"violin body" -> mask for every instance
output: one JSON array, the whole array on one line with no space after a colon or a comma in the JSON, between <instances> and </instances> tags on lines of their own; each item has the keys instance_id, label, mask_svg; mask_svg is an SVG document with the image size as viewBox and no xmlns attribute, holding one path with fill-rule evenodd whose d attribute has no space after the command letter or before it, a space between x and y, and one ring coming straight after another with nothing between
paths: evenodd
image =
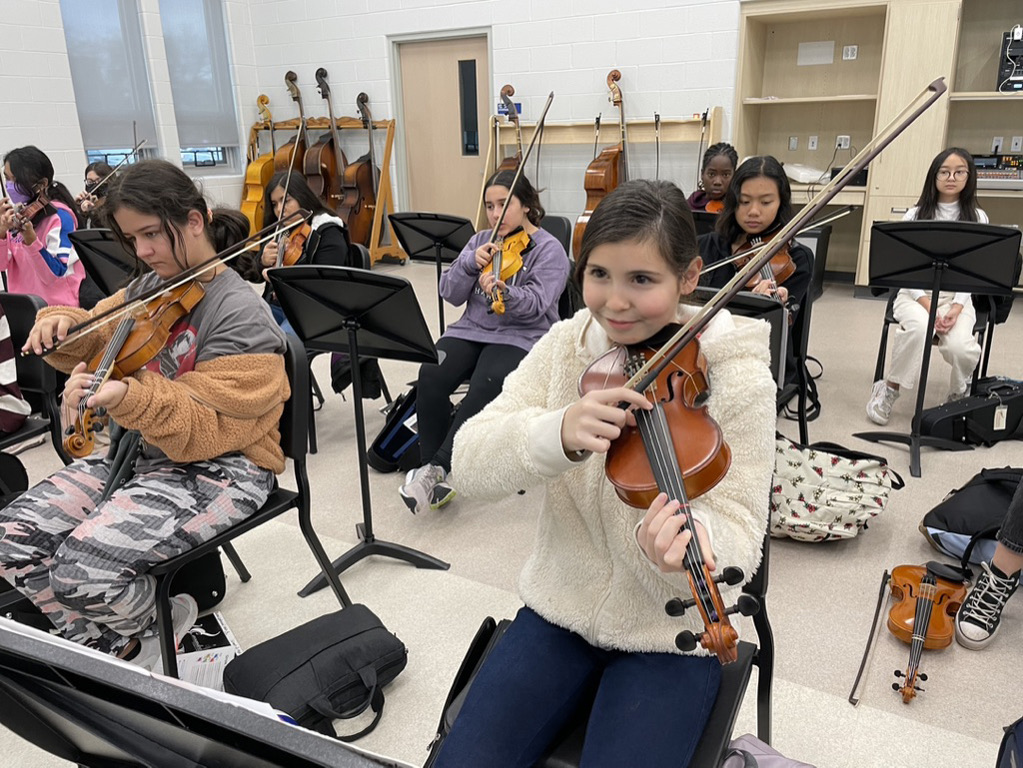
<instances>
[{"instance_id":1,"label":"violin body","mask_svg":"<svg viewBox=\"0 0 1023 768\"><path fill-rule=\"evenodd\" d=\"M775 284L780 285L795 273L796 267L786 243L771 259L764 269L765 274L769 266ZM742 251L751 251L769 241L777 229L771 231L752 236L748 235L738 244L733 248L733 253L740 256L734 263L736 270L741 269L749 260L753 256L741 258ZM749 280L746 287L751 289L759 283L762 278L759 274Z\"/></svg>"},{"instance_id":2,"label":"violin body","mask_svg":"<svg viewBox=\"0 0 1023 768\"><path fill-rule=\"evenodd\" d=\"M927 566L901 565L892 570L890 587L895 603L889 613L887 624L889 631L903 642L912 643L914 631L921 628L916 627L917 601L921 593L921 584L928 571ZM950 646L954 637L954 621L956 613L967 595L967 587L938 577L932 600L934 604L926 628L923 648L928 649L940 649Z\"/></svg>"},{"instance_id":3,"label":"violin body","mask_svg":"<svg viewBox=\"0 0 1023 768\"><path fill-rule=\"evenodd\" d=\"M722 212L724 208L724 203L720 200L709 200L706 205L704 210L708 213L718 214Z\"/></svg>"},{"instance_id":4,"label":"violin body","mask_svg":"<svg viewBox=\"0 0 1023 768\"><path fill-rule=\"evenodd\" d=\"M599 203L618 186L623 176L622 169L622 161L623 153L621 144L616 146L605 147L586 169L584 180L584 188L587 197L584 211L577 219L573 234L572 246L574 258L579 260L581 251L581 244L588 221Z\"/></svg>"},{"instance_id":5,"label":"violin body","mask_svg":"<svg viewBox=\"0 0 1023 768\"><path fill-rule=\"evenodd\" d=\"M703 402L709 390L705 361L695 341L687 345L650 388L663 403L678 463L683 475L687 498L696 498L711 489L726 475L731 463L730 450L717 423L711 419ZM605 474L614 485L618 495L625 503L638 508L648 508L660 491L638 427L626 426L618 439L612 442L606 458ZM648 344L627 350L619 347L609 351L588 367L579 383L580 392L622 386L628 379L623 365L630 354L640 354L645 360L657 350L654 344Z\"/></svg>"},{"instance_id":6,"label":"violin body","mask_svg":"<svg viewBox=\"0 0 1023 768\"><path fill-rule=\"evenodd\" d=\"M520 227L503 238L500 252L494 256L491 267L498 279L505 282L511 279L523 266L522 254L530 245L532 238ZM504 314L505 307L500 289L495 287L489 299L492 311L496 314Z\"/></svg>"},{"instance_id":7,"label":"violin body","mask_svg":"<svg viewBox=\"0 0 1023 768\"><path fill-rule=\"evenodd\" d=\"M278 252L278 262L276 266L293 266L300 260L304 252L306 243L312 232L312 228L308 223L304 223L290 232L284 245Z\"/></svg>"},{"instance_id":8,"label":"violin body","mask_svg":"<svg viewBox=\"0 0 1023 768\"><path fill-rule=\"evenodd\" d=\"M342 181L338 171L339 167L337 153L340 152L342 168L348 164L343 151L335 145L334 138L329 132L321 136L305 153L302 160L303 173L310 188L331 210L337 210L342 198Z\"/></svg>"}]
</instances>

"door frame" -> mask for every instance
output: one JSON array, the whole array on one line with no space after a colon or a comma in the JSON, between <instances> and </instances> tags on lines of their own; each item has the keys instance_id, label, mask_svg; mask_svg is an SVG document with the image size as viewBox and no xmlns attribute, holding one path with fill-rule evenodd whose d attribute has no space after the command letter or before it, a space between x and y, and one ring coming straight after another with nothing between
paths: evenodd
<instances>
[{"instance_id":1,"label":"door frame","mask_svg":"<svg viewBox=\"0 0 1023 768\"><path fill-rule=\"evenodd\" d=\"M395 130L395 172L397 192L395 204L398 211L410 211L409 179L410 175L404 130L405 120L403 98L403 87L400 62L399 46L404 43L425 42L464 38L485 38L487 50L487 60L489 81L486 88L488 95L488 104L494 104L493 38L492 27L486 26L393 35L387 36L389 47L389 64L391 71L391 97L394 116L401 130ZM481 140L487 126L481 126Z\"/></svg>"}]
</instances>

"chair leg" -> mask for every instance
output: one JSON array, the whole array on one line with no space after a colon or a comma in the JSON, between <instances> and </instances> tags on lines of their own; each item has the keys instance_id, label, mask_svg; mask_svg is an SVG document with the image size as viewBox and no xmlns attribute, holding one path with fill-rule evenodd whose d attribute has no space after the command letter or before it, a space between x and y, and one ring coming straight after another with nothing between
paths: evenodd
<instances>
[{"instance_id":1,"label":"chair leg","mask_svg":"<svg viewBox=\"0 0 1023 768\"><path fill-rule=\"evenodd\" d=\"M314 375L310 369L309 378L311 391L313 396L319 403L317 409L323 406L325 402L325 400L315 375Z\"/></svg>"},{"instance_id":2,"label":"chair leg","mask_svg":"<svg viewBox=\"0 0 1023 768\"><path fill-rule=\"evenodd\" d=\"M754 622L756 626L759 643L756 660L758 669L757 712L757 734L761 741L770 744L771 738L771 705L774 659L774 650L773 633L765 613L766 608L762 605L759 613L754 616Z\"/></svg>"},{"instance_id":3,"label":"chair leg","mask_svg":"<svg viewBox=\"0 0 1023 768\"><path fill-rule=\"evenodd\" d=\"M890 323L886 317L884 323L878 353L875 369L874 376L872 383L881 380L884 376L884 368L886 360L887 344Z\"/></svg>"},{"instance_id":4,"label":"chair leg","mask_svg":"<svg viewBox=\"0 0 1023 768\"><path fill-rule=\"evenodd\" d=\"M251 579L251 575L244 564L231 542L225 542L221 548L236 571L240 579L243 583L247 583Z\"/></svg>"},{"instance_id":5,"label":"chair leg","mask_svg":"<svg viewBox=\"0 0 1023 768\"><path fill-rule=\"evenodd\" d=\"M298 514L300 529L308 546L340 603L342 609L349 607L352 603L343 586L337 573L334 569L331 561L313 528L311 520L311 512L308 502L308 486L304 489L300 489L300 493L305 493L305 503L300 503Z\"/></svg>"},{"instance_id":6,"label":"chair leg","mask_svg":"<svg viewBox=\"0 0 1023 768\"><path fill-rule=\"evenodd\" d=\"M380 381L382 393L386 404L389 405L392 403L392 398L388 388L385 380L381 371L381 376Z\"/></svg>"},{"instance_id":7,"label":"chair leg","mask_svg":"<svg viewBox=\"0 0 1023 768\"><path fill-rule=\"evenodd\" d=\"M315 411L312 406L313 396L312 390L310 387L309 398L310 403L308 421L309 449L310 454L317 454L317 448L315 424Z\"/></svg>"},{"instance_id":8,"label":"chair leg","mask_svg":"<svg viewBox=\"0 0 1023 768\"><path fill-rule=\"evenodd\" d=\"M157 623L164 674L169 677L178 678L178 673L176 658L176 649L170 601L170 589L174 574L172 573L157 578L156 594L156 601Z\"/></svg>"}]
</instances>

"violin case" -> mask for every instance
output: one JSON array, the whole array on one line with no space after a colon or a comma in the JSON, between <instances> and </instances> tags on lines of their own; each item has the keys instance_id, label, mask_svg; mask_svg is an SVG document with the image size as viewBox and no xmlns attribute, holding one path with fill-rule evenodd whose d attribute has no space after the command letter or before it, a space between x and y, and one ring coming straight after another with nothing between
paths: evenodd
<instances>
[{"instance_id":1,"label":"violin case","mask_svg":"<svg viewBox=\"0 0 1023 768\"><path fill-rule=\"evenodd\" d=\"M987 377L978 381L975 395L925 410L921 413L920 430L921 434L973 445L990 446L1005 439L1023 439L1023 382L1002 377Z\"/></svg>"}]
</instances>

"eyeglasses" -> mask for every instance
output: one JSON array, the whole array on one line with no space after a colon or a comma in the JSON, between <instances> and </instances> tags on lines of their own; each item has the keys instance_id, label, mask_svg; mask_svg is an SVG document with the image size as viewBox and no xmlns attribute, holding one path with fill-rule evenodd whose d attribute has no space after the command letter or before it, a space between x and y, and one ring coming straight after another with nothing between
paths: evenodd
<instances>
[{"instance_id":1,"label":"eyeglasses","mask_svg":"<svg viewBox=\"0 0 1023 768\"><path fill-rule=\"evenodd\" d=\"M951 178L957 181L961 181L969 177L969 171L966 169L960 169L953 171L946 169L940 169L937 174L938 180L947 180Z\"/></svg>"}]
</instances>

